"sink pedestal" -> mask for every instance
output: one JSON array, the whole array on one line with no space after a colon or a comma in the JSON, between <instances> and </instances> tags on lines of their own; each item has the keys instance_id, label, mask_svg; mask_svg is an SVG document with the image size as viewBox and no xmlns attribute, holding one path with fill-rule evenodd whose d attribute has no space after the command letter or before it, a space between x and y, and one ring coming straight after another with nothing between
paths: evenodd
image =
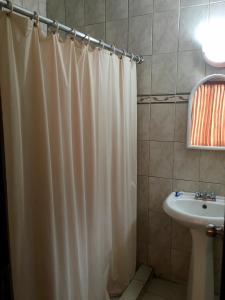
<instances>
[{"instance_id":1,"label":"sink pedestal","mask_svg":"<svg viewBox=\"0 0 225 300\"><path fill-rule=\"evenodd\" d=\"M207 236L205 232L199 230L191 229L192 241L192 253L190 269L189 275L188 292L188 300L214 300L214 280L213 257L213 239Z\"/></svg>"}]
</instances>

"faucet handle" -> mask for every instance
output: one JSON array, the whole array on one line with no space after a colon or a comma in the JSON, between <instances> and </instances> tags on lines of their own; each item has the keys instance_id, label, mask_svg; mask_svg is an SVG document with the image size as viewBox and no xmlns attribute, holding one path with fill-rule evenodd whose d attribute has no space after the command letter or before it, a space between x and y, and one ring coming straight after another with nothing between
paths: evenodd
<instances>
[{"instance_id":1,"label":"faucet handle","mask_svg":"<svg viewBox=\"0 0 225 300\"><path fill-rule=\"evenodd\" d=\"M215 192L211 192L210 194L210 198L213 200L216 200L216 193Z\"/></svg>"},{"instance_id":2,"label":"faucet handle","mask_svg":"<svg viewBox=\"0 0 225 300\"><path fill-rule=\"evenodd\" d=\"M195 192L195 199L199 199L200 198L201 194L200 192Z\"/></svg>"}]
</instances>

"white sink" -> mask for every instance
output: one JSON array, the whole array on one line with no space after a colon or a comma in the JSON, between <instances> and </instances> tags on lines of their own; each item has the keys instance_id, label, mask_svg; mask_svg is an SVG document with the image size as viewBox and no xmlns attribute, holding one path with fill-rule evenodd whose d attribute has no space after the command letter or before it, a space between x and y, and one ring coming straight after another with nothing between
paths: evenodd
<instances>
[{"instance_id":1,"label":"white sink","mask_svg":"<svg viewBox=\"0 0 225 300\"><path fill-rule=\"evenodd\" d=\"M169 195L164 203L164 209L167 214L174 219L182 223L188 227L193 228L205 229L208 224L212 224L218 226L222 226L224 223L224 211L225 197L217 196L216 201L217 202L213 202L194 199L195 194L193 193L180 192L180 196L176 197L174 192Z\"/></svg>"},{"instance_id":2,"label":"white sink","mask_svg":"<svg viewBox=\"0 0 225 300\"><path fill-rule=\"evenodd\" d=\"M180 192L178 197L174 192L168 196L163 205L164 211L172 218L190 229L192 237L192 249L191 262L189 274L188 291L188 300L214 300L214 277L213 254L213 238L208 237L206 234L206 226L210 224L221 226L224 224L224 219L225 197L217 196L215 202L199 200L194 199L195 194L193 193Z\"/></svg>"}]
</instances>

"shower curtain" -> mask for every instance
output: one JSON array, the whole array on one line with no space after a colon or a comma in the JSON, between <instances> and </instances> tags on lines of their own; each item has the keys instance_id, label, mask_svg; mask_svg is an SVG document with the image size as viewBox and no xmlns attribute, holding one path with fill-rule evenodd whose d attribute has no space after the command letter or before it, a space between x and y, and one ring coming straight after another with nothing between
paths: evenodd
<instances>
[{"instance_id":1,"label":"shower curtain","mask_svg":"<svg viewBox=\"0 0 225 300\"><path fill-rule=\"evenodd\" d=\"M108 300L108 291L113 294L120 293L127 285L135 270L136 248L136 65L127 58L120 59L106 51L78 43L68 38L62 42L57 33L46 37L33 24L31 20L17 15L0 12L0 80L3 114L6 166L10 245L14 295L16 300Z\"/></svg>"}]
</instances>

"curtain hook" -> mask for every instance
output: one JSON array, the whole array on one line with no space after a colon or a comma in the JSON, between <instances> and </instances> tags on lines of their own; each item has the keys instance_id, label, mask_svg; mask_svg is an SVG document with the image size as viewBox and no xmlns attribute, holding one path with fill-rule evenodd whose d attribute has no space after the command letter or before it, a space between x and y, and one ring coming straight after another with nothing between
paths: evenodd
<instances>
[{"instance_id":1,"label":"curtain hook","mask_svg":"<svg viewBox=\"0 0 225 300\"><path fill-rule=\"evenodd\" d=\"M77 30L75 28L73 29L74 33L74 38L76 38L77 34Z\"/></svg>"},{"instance_id":2,"label":"curtain hook","mask_svg":"<svg viewBox=\"0 0 225 300\"><path fill-rule=\"evenodd\" d=\"M87 44L89 47L90 43L90 36L91 35L87 34Z\"/></svg>"},{"instance_id":3,"label":"curtain hook","mask_svg":"<svg viewBox=\"0 0 225 300\"><path fill-rule=\"evenodd\" d=\"M114 53L115 55L115 48L116 50L115 45L112 44L111 46L112 50L110 53L111 57Z\"/></svg>"},{"instance_id":4,"label":"curtain hook","mask_svg":"<svg viewBox=\"0 0 225 300\"><path fill-rule=\"evenodd\" d=\"M57 20L53 20L52 28L53 26L54 28L53 33L56 34L54 33L58 33L59 29L59 22Z\"/></svg>"},{"instance_id":5,"label":"curtain hook","mask_svg":"<svg viewBox=\"0 0 225 300\"><path fill-rule=\"evenodd\" d=\"M68 34L73 41L76 37L77 33L77 32L75 28L71 29L71 30Z\"/></svg>"},{"instance_id":6,"label":"curtain hook","mask_svg":"<svg viewBox=\"0 0 225 300\"><path fill-rule=\"evenodd\" d=\"M132 52L131 55L130 61L133 61L134 57L134 54Z\"/></svg>"},{"instance_id":7,"label":"curtain hook","mask_svg":"<svg viewBox=\"0 0 225 300\"><path fill-rule=\"evenodd\" d=\"M35 10L33 16L34 21L35 19L34 26L38 27L39 23L39 15Z\"/></svg>"},{"instance_id":8,"label":"curtain hook","mask_svg":"<svg viewBox=\"0 0 225 300\"><path fill-rule=\"evenodd\" d=\"M137 63L139 64L143 62L143 56L138 56L138 60Z\"/></svg>"},{"instance_id":9,"label":"curtain hook","mask_svg":"<svg viewBox=\"0 0 225 300\"><path fill-rule=\"evenodd\" d=\"M83 42L84 42L87 36L86 32L85 34L84 32L84 37L80 40Z\"/></svg>"},{"instance_id":10,"label":"curtain hook","mask_svg":"<svg viewBox=\"0 0 225 300\"><path fill-rule=\"evenodd\" d=\"M105 48L104 43L104 42L101 38L99 41L99 49L104 50L104 46Z\"/></svg>"},{"instance_id":11,"label":"curtain hook","mask_svg":"<svg viewBox=\"0 0 225 300\"><path fill-rule=\"evenodd\" d=\"M82 42L86 43L85 42L86 38L87 40L86 46L87 45L91 44L90 43L90 38L89 34L84 33L86 34L85 35L82 39Z\"/></svg>"},{"instance_id":12,"label":"curtain hook","mask_svg":"<svg viewBox=\"0 0 225 300\"><path fill-rule=\"evenodd\" d=\"M7 14L9 17L13 12L13 5L12 1L8 0L6 0L7 2L7 7L9 11L8 10Z\"/></svg>"}]
</instances>

